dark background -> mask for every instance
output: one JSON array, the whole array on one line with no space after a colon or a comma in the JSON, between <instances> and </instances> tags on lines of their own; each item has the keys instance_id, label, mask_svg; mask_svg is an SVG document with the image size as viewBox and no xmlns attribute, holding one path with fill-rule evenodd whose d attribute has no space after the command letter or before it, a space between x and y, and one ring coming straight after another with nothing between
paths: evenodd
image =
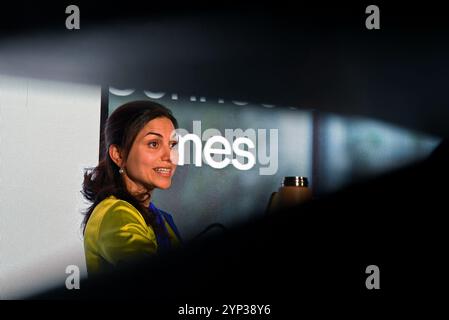
<instances>
[{"instance_id":1,"label":"dark background","mask_svg":"<svg viewBox=\"0 0 449 320\"><path fill-rule=\"evenodd\" d=\"M366 30L365 25L365 9L369 2L338 3L328 2L246 2L242 4L212 4L197 1L179 4L148 1L127 1L119 4L111 2L78 2L81 14L81 30L65 30L65 3L56 4L12 2L4 5L0 13L1 42L0 49L0 71L4 73L108 85L117 87L130 86L187 94L201 93L207 96L237 99L259 103L313 107L319 110L368 116L441 136L447 136L448 132L445 119L449 116L446 104L448 93L445 83L448 73L448 22L443 5L436 1L415 4L404 1L389 3L379 2L381 30Z\"/></svg>"}]
</instances>

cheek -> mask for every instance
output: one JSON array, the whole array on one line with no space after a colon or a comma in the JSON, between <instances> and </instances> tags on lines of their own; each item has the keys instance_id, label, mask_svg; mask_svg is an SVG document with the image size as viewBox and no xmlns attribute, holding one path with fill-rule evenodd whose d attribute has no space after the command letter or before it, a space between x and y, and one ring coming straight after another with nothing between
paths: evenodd
<instances>
[{"instance_id":1,"label":"cheek","mask_svg":"<svg viewBox=\"0 0 449 320\"><path fill-rule=\"evenodd\" d=\"M176 150L172 150L170 153L170 161L175 165L177 165L179 160L179 154L177 148Z\"/></svg>"},{"instance_id":2,"label":"cheek","mask_svg":"<svg viewBox=\"0 0 449 320\"><path fill-rule=\"evenodd\" d=\"M154 166L155 168L156 159L154 155L147 152L143 152L139 154L135 154L134 157L130 158L130 164L134 167L136 171L140 171L141 173L145 173L149 170L152 170Z\"/></svg>"},{"instance_id":3,"label":"cheek","mask_svg":"<svg viewBox=\"0 0 449 320\"><path fill-rule=\"evenodd\" d=\"M141 152L139 158L140 158L140 162L146 167L150 166L153 167L155 166L157 159L157 153L149 149Z\"/></svg>"}]
</instances>

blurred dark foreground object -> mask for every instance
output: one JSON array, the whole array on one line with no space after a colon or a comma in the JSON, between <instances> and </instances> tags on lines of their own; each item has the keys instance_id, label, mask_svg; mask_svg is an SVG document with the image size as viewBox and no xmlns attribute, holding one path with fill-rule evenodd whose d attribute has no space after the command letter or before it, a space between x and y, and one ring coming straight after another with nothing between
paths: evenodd
<instances>
[{"instance_id":1,"label":"blurred dark foreground object","mask_svg":"<svg viewBox=\"0 0 449 320\"><path fill-rule=\"evenodd\" d=\"M438 310L446 295L441 293L447 286L447 233L446 228L448 165L448 144L445 140L427 160L369 182L353 186L340 192L295 208L288 212L279 212L230 230L226 234L195 243L177 252L156 258L106 276L82 281L80 290L55 289L32 297L32 299L130 299L129 306L137 300L150 312L160 312L168 317L177 315L178 307L187 304L205 305L240 304L271 304L274 319L311 310L316 314L356 314L360 308L381 314L387 310L403 314L427 308L427 298L432 300L432 311ZM369 274L365 273L367 265L377 265L380 270L380 290L368 290L364 283ZM118 307L114 312L125 312Z\"/></svg>"},{"instance_id":2,"label":"blurred dark foreground object","mask_svg":"<svg viewBox=\"0 0 449 320\"><path fill-rule=\"evenodd\" d=\"M392 1L377 3L380 9L381 30L368 30L365 25L367 3L360 2L344 5L337 1L317 2L253 2L214 2L174 4L162 1L127 1L118 6L110 3L76 2L81 12L81 30L67 30L65 24L67 3L52 4L24 5L23 1L11 1L0 13L0 74L22 77L89 84L124 89L148 90L186 97L201 95L209 101L241 101L325 112L368 117L438 136L449 136L447 121L449 115L447 81L449 74L449 47L447 39L449 35L449 21L443 2L428 1L420 5L413 5L406 1Z\"/></svg>"}]
</instances>

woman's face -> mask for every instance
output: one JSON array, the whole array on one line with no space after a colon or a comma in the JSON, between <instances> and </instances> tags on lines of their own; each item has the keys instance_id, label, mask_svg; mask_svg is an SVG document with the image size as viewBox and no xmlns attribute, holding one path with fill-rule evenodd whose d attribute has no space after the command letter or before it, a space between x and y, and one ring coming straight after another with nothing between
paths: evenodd
<instances>
[{"instance_id":1,"label":"woman's face","mask_svg":"<svg viewBox=\"0 0 449 320\"><path fill-rule=\"evenodd\" d=\"M164 117L159 117L148 122L140 131L137 135L132 145L127 158L125 166L126 172L126 179L127 186L130 191L150 191L155 188L166 189L170 187L172 178L177 165L173 163L171 159L176 159L176 154L171 156L171 152L177 152L176 147L177 141L172 121Z\"/></svg>"}]
</instances>

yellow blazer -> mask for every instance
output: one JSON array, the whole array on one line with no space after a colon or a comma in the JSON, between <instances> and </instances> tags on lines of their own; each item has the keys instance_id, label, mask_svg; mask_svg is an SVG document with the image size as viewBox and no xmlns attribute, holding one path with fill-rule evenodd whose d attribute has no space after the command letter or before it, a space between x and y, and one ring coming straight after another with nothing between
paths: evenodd
<instances>
[{"instance_id":1,"label":"yellow blazer","mask_svg":"<svg viewBox=\"0 0 449 320\"><path fill-rule=\"evenodd\" d=\"M152 228L146 224L145 220L137 209L127 201L121 200L111 196L102 201L96 206L91 215L86 226L84 236L84 248L88 274L93 274L109 270L123 262L130 262L142 258L156 254L158 247L155 234ZM164 218L165 225L168 231L171 245L177 247L180 242L174 231Z\"/></svg>"}]
</instances>

